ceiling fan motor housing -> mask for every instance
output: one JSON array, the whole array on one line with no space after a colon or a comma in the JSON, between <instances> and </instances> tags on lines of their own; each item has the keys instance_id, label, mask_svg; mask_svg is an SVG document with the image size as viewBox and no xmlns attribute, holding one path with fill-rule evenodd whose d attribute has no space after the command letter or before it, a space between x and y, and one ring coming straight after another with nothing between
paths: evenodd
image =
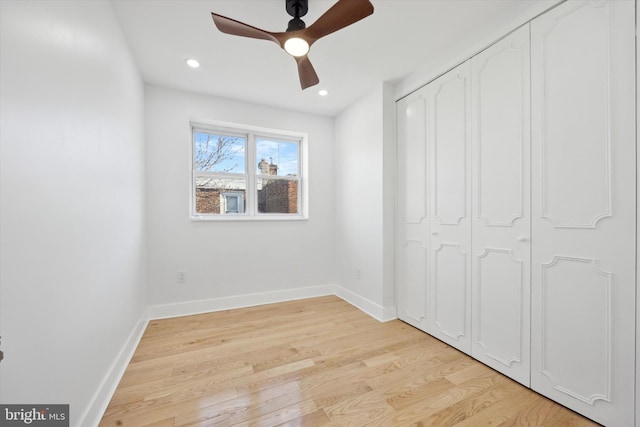
<instances>
[{"instance_id":1,"label":"ceiling fan motor housing","mask_svg":"<svg viewBox=\"0 0 640 427\"><path fill-rule=\"evenodd\" d=\"M295 19L290 20L286 31L289 32L301 30L306 28L306 24L302 20L298 18L293 18Z\"/></svg>"}]
</instances>

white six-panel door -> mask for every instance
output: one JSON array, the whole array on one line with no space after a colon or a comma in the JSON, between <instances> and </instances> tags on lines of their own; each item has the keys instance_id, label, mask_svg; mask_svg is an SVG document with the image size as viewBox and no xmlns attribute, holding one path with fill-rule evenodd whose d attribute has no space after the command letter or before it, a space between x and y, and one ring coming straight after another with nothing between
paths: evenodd
<instances>
[{"instance_id":1,"label":"white six-panel door","mask_svg":"<svg viewBox=\"0 0 640 427\"><path fill-rule=\"evenodd\" d=\"M432 318L430 333L445 342L469 354L471 350L471 192L469 165L470 161L470 111L471 87L469 62L466 62L427 85L427 131L428 189L430 211L429 280L430 303L429 308Z\"/></svg>"},{"instance_id":2,"label":"white six-panel door","mask_svg":"<svg viewBox=\"0 0 640 427\"><path fill-rule=\"evenodd\" d=\"M525 26L484 51L472 59L473 106L472 161L473 191L473 281L472 329L473 333L473 356L497 370L529 386L530 368L530 131L529 27Z\"/></svg>"},{"instance_id":3,"label":"white six-panel door","mask_svg":"<svg viewBox=\"0 0 640 427\"><path fill-rule=\"evenodd\" d=\"M636 192L634 28L634 2L630 0L610 1L569 1L532 21L532 155L533 231L532 254L532 388L607 426L632 426L634 421L635 315L635 208Z\"/></svg>"}]
</instances>

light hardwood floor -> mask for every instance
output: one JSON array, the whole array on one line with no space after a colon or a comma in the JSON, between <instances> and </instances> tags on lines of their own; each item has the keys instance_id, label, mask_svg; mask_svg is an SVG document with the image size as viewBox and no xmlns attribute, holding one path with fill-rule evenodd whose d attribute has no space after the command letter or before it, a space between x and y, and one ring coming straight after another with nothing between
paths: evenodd
<instances>
[{"instance_id":1,"label":"light hardwood floor","mask_svg":"<svg viewBox=\"0 0 640 427\"><path fill-rule=\"evenodd\" d=\"M400 321L380 323L337 297L323 297L170 319L151 321L113 397L100 426L230 426L234 425L363 426L454 426L458 427L515 426L577 427L598 425L535 393L432 337Z\"/></svg>"}]
</instances>

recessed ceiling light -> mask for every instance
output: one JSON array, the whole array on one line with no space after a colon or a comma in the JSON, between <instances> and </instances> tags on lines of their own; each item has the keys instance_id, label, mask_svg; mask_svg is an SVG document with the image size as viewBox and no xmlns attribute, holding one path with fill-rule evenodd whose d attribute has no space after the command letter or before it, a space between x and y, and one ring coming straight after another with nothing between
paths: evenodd
<instances>
[{"instance_id":1,"label":"recessed ceiling light","mask_svg":"<svg viewBox=\"0 0 640 427\"><path fill-rule=\"evenodd\" d=\"M318 94L321 96L326 96L328 95L328 91L324 89L323 89L318 92Z\"/></svg>"},{"instance_id":2,"label":"recessed ceiling light","mask_svg":"<svg viewBox=\"0 0 640 427\"><path fill-rule=\"evenodd\" d=\"M197 60L193 59L187 59L186 61L187 65L191 67L192 68L197 68L201 65L200 64Z\"/></svg>"}]
</instances>

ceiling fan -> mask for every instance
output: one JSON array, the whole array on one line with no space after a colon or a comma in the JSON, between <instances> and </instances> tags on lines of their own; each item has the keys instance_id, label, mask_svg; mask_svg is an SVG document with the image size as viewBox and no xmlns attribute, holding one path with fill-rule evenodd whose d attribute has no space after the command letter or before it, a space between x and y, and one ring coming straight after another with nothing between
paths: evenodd
<instances>
[{"instance_id":1,"label":"ceiling fan","mask_svg":"<svg viewBox=\"0 0 640 427\"><path fill-rule=\"evenodd\" d=\"M269 32L212 12L213 20L217 28L224 33L251 38L267 40L275 42L288 53L293 56L297 63L301 87L305 89L319 83L319 79L307 55L311 45L319 39L354 23L372 14L374 10L373 6L369 0L339 0L309 27L299 18L305 16L308 10L308 0L285 0L287 13L293 17L289 22L286 32Z\"/></svg>"}]
</instances>

